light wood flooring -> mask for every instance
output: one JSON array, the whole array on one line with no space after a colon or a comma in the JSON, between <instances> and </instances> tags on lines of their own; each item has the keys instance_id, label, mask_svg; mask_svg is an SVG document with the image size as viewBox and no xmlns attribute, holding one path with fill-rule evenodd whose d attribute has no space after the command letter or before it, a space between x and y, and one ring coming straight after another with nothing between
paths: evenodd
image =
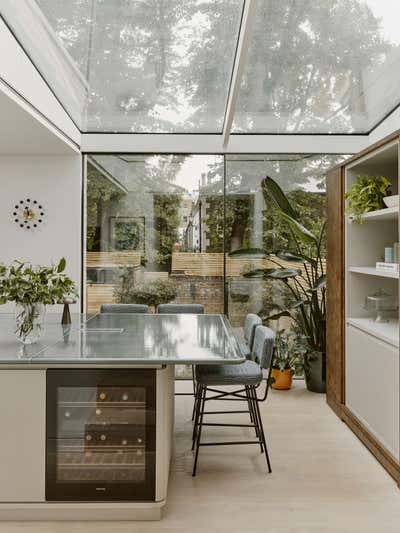
<instances>
[{"instance_id":1,"label":"light wood flooring","mask_svg":"<svg viewBox=\"0 0 400 533\"><path fill-rule=\"evenodd\" d=\"M190 447L192 401L190 397L178 397L176 403L176 449L170 480L168 502L161 522L39 522L0 523L0 533L200 533L400 533L400 491L395 483L351 432L333 413L325 403L325 397L307 392L300 380L291 391L272 391L267 403L262 406L263 418L269 441L273 472L267 475L265 460L256 446L201 448L197 478L191 478L193 456ZM250 437L249 429L206 428L204 436L211 435L215 438L228 433L233 437ZM178 388L190 390L190 384L179 383ZM231 422L245 415L231 415Z\"/></svg>"}]
</instances>

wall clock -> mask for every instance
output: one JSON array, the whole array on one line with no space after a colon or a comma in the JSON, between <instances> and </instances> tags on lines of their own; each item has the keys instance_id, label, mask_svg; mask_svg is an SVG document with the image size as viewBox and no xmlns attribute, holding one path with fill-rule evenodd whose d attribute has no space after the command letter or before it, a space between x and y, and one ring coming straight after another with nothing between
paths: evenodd
<instances>
[{"instance_id":1,"label":"wall clock","mask_svg":"<svg viewBox=\"0 0 400 533\"><path fill-rule=\"evenodd\" d=\"M19 227L23 229L30 230L38 228L44 221L45 213L43 206L39 201L28 198L26 199L17 201L14 206L13 213L14 221Z\"/></svg>"}]
</instances>

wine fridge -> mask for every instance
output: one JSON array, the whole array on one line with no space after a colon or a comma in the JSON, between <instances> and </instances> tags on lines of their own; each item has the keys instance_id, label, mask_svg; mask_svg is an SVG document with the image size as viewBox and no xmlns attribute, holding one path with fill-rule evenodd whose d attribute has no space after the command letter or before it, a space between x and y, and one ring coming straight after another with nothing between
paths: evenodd
<instances>
[{"instance_id":1,"label":"wine fridge","mask_svg":"<svg viewBox=\"0 0 400 533\"><path fill-rule=\"evenodd\" d=\"M47 427L46 474L46 500L51 501L150 501L155 499L156 385L156 372L151 369L117 370L96 370L89 369L51 370L47 370L47 399L46 422Z\"/></svg>"}]
</instances>

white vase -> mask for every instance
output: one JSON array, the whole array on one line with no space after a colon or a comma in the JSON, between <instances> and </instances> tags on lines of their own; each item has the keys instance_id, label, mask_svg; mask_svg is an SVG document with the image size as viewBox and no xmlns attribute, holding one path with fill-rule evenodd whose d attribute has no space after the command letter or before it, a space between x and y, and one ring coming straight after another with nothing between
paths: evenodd
<instances>
[{"instance_id":1,"label":"white vase","mask_svg":"<svg viewBox=\"0 0 400 533\"><path fill-rule=\"evenodd\" d=\"M44 326L46 306L40 303L35 303L33 304L17 304L15 309L16 327L15 333L18 340L25 344L32 344L38 341L44 331Z\"/></svg>"}]
</instances>

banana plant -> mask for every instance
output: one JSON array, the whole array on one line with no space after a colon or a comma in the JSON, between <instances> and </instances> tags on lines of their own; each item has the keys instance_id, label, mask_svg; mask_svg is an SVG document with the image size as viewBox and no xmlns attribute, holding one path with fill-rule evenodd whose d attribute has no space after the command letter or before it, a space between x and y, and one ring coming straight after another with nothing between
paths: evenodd
<instances>
[{"instance_id":1,"label":"banana plant","mask_svg":"<svg viewBox=\"0 0 400 533\"><path fill-rule=\"evenodd\" d=\"M278 215L286 223L292 238L291 250L278 250L271 253L259 248L240 249L230 253L230 257L254 257L267 259L274 267L266 268L259 268L246 273L244 277L270 279L286 286L291 296L287 305L277 307L278 311L271 315L262 317L265 321L276 320L284 316L290 317L304 336L311 352L325 352L326 348L326 280L324 259L325 223L316 236L300 223L298 214L279 185L271 178L267 176L261 183L262 192L266 201L271 199ZM287 267L287 263L293 263L293 267Z\"/></svg>"}]
</instances>

